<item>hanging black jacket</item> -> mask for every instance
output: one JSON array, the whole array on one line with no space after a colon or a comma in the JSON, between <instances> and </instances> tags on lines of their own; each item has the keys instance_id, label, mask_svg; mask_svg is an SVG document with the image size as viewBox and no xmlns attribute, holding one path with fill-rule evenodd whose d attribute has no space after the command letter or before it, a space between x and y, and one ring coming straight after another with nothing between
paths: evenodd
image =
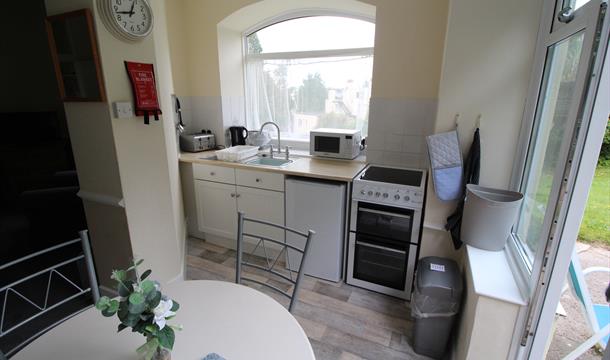
<instances>
[{"instance_id":1,"label":"hanging black jacket","mask_svg":"<svg viewBox=\"0 0 610 360\"><path fill-rule=\"evenodd\" d=\"M464 164L464 173L462 187L462 195L454 212L447 218L447 222L445 226L446 230L450 231L455 249L459 249L462 245L462 242L460 236L462 216L463 215L464 201L466 194L466 184L473 184L478 185L479 181L480 163L480 144L479 129L477 128L474 134L473 141Z\"/></svg>"}]
</instances>

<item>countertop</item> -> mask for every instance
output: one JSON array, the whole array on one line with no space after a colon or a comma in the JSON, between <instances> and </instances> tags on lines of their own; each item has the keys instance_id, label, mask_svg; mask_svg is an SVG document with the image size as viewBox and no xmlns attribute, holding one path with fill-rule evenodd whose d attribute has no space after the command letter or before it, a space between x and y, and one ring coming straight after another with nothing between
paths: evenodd
<instances>
[{"instance_id":1,"label":"countertop","mask_svg":"<svg viewBox=\"0 0 610 360\"><path fill-rule=\"evenodd\" d=\"M272 172L290 175L332 180L338 181L351 182L356 175L367 165L365 157L360 157L354 160L324 159L302 156L295 156L292 158L293 162L281 167L250 165L237 162L229 162L216 160L204 159L214 155L214 150L195 153L191 153L181 152L179 158L180 162L212 165L253 170Z\"/></svg>"}]
</instances>

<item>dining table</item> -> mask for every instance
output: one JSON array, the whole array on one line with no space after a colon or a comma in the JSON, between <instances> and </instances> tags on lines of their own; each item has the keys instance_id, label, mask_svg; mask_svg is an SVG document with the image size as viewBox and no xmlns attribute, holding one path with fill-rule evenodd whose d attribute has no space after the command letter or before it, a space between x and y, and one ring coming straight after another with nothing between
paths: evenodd
<instances>
[{"instance_id":1,"label":"dining table","mask_svg":"<svg viewBox=\"0 0 610 360\"><path fill-rule=\"evenodd\" d=\"M222 281L200 280L191 280L167 284L162 289L163 294L176 301L181 305L176 315L167 324L183 326L182 330L176 332L175 344L171 354L172 360L203 360L207 355L215 353L228 360L316 360L311 345L304 331L295 318L279 303L264 293L246 286ZM137 360L142 358L135 350L145 342L145 337L128 329L117 332L119 321L116 316L104 317L94 306L63 322L32 342L12 357L13 360Z\"/></svg>"}]
</instances>

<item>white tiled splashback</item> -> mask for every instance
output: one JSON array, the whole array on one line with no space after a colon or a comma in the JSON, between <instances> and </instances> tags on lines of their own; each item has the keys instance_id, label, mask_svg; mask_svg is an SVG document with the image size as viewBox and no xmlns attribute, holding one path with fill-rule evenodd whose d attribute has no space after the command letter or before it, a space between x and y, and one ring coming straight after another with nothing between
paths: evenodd
<instances>
[{"instance_id":1,"label":"white tiled splashback","mask_svg":"<svg viewBox=\"0 0 610 360\"><path fill-rule=\"evenodd\" d=\"M438 101L434 99L408 99L372 98L370 102L367 160L372 163L406 167L427 168L428 164L425 141L425 136L433 133ZM210 129L217 137L218 144L227 144L226 130L229 126L245 124L245 117L242 97L231 97L224 99L218 96L179 96L182 107L182 114L187 132L197 132L203 129ZM226 123L223 125L223 117Z\"/></svg>"},{"instance_id":2,"label":"white tiled splashback","mask_svg":"<svg viewBox=\"0 0 610 360\"><path fill-rule=\"evenodd\" d=\"M406 167L427 168L428 164L425 140L425 136L433 133L438 101L434 99L406 99L372 98L370 104L369 125L367 143L368 147L367 154L367 160L372 163Z\"/></svg>"},{"instance_id":3,"label":"white tiled splashback","mask_svg":"<svg viewBox=\"0 0 610 360\"><path fill-rule=\"evenodd\" d=\"M178 96L181 103L183 121L185 125L185 133L191 133L198 132L203 129L210 130L215 134L219 145L224 145L227 143L226 134L226 130L229 126L243 124L244 114L239 99L231 98L223 101L220 96ZM223 110L226 114L226 118L232 120L228 123L223 125Z\"/></svg>"}]
</instances>

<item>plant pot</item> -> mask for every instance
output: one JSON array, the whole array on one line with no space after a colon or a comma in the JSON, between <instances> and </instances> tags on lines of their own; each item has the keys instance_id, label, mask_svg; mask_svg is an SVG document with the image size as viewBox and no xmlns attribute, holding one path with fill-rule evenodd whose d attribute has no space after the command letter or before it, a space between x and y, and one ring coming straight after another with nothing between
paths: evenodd
<instances>
[{"instance_id":1,"label":"plant pot","mask_svg":"<svg viewBox=\"0 0 610 360\"><path fill-rule=\"evenodd\" d=\"M155 353L152 358L152 360L171 360L171 353L169 350L165 349L159 348Z\"/></svg>"}]
</instances>

